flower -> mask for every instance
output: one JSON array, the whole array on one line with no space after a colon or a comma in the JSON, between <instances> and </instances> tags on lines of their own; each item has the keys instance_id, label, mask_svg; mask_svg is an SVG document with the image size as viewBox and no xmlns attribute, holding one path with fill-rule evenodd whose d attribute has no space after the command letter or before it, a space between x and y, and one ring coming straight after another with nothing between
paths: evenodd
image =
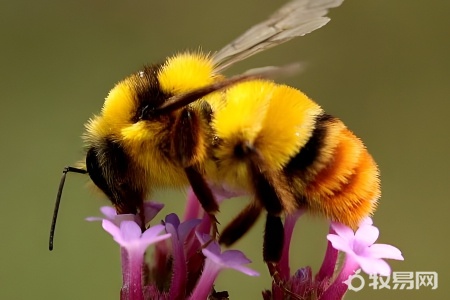
<instances>
[{"instance_id":1,"label":"flower","mask_svg":"<svg viewBox=\"0 0 450 300\"><path fill-rule=\"evenodd\" d=\"M352 229L342 224L332 222L331 227L334 232L327 235L327 238L334 248L345 253L346 257L340 272L332 284L326 289L322 295L321 300L341 299L344 295L348 287L346 283L348 278L356 271L360 268L368 274L378 274L382 276L388 276L391 272L389 265L382 259L385 258L400 260L404 259L399 249L393 246L385 244L374 244L379 235L379 229L372 225L372 219L366 218L360 225L355 234Z\"/></svg>"},{"instance_id":2,"label":"flower","mask_svg":"<svg viewBox=\"0 0 450 300\"><path fill-rule=\"evenodd\" d=\"M113 238L121 247L126 249L128 252L139 253L143 255L147 247L152 244L168 238L172 235L170 234L157 235L164 230L164 226L160 224L152 226L146 230L142 233L141 229L137 223L133 221L125 221L121 222L119 226L110 221L106 219L102 221L102 226L104 230L111 234Z\"/></svg>"},{"instance_id":3,"label":"flower","mask_svg":"<svg viewBox=\"0 0 450 300\"><path fill-rule=\"evenodd\" d=\"M217 242L213 241L211 243L211 237L206 234L196 233L198 240L204 245L209 243L209 245L201 250L206 257L205 261L205 265L201 276L193 292L190 297L190 299L207 299L208 295L212 289L213 284L221 270L228 268L234 269L250 276L259 276L259 273L245 266L243 266L251 262L241 251L235 250L228 250L221 253L221 249Z\"/></svg>"},{"instance_id":4,"label":"flower","mask_svg":"<svg viewBox=\"0 0 450 300\"><path fill-rule=\"evenodd\" d=\"M349 258L355 260L364 272L368 274L378 274L382 276L388 276L392 272L389 266L382 258L401 260L404 259L399 249L391 245L385 244L374 244L380 234L378 228L372 225L372 220L369 218L363 221L358 229L355 233L348 227L342 224L336 223L332 223L332 227L337 234L328 234L327 238L332 244L334 248L346 253Z\"/></svg>"},{"instance_id":5,"label":"flower","mask_svg":"<svg viewBox=\"0 0 450 300\"><path fill-rule=\"evenodd\" d=\"M140 226L134 221L122 221L119 226L109 220L105 219L102 222L102 226L107 232L111 234L114 240L121 246L122 252L122 262L123 284L121 292L121 299L143 300L144 298L142 286L142 269L144 261L144 255L148 246L168 238L172 235L168 234L158 235L164 230L164 226L160 224L152 226L142 233Z\"/></svg>"}]
</instances>

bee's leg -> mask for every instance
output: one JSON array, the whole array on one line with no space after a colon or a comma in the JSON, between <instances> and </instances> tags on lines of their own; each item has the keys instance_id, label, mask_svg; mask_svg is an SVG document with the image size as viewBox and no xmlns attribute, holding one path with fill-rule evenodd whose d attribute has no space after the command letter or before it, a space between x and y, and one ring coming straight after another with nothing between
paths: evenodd
<instances>
[{"instance_id":1,"label":"bee's leg","mask_svg":"<svg viewBox=\"0 0 450 300\"><path fill-rule=\"evenodd\" d=\"M263 253L263 257L265 262L270 263L277 263L281 258L284 241L284 230L282 221L280 216L273 215L267 212L266 220L264 236Z\"/></svg>"},{"instance_id":2,"label":"bee's leg","mask_svg":"<svg viewBox=\"0 0 450 300\"><path fill-rule=\"evenodd\" d=\"M251 148L249 151L251 160L249 166L252 187L253 187L256 200L266 209L267 213L264 237L263 255L264 261L276 263L280 260L282 252L284 240L284 228L280 217L284 210L283 203L281 199L286 194L284 185L282 179L282 175L277 172L273 172L269 167L267 167L259 152L255 149Z\"/></svg>"},{"instance_id":3,"label":"bee's leg","mask_svg":"<svg viewBox=\"0 0 450 300\"><path fill-rule=\"evenodd\" d=\"M265 160L261 153L251 145L242 145L244 151L249 155L249 171L251 175L251 181L256 199L267 211L264 237L263 256L275 284L284 290L284 292L290 295L292 299L300 299L298 296L291 292L278 272L278 262L280 261L284 244L284 229L281 216L284 211L295 203L295 199L289 187L287 179L284 175L277 171L272 170Z\"/></svg>"},{"instance_id":4,"label":"bee's leg","mask_svg":"<svg viewBox=\"0 0 450 300\"><path fill-rule=\"evenodd\" d=\"M210 188L202 175L193 167L186 167L185 170L186 175L193 190L200 203L205 211L209 216L211 220L212 228L212 233L213 239L217 239L218 231L217 226L218 222L215 216L215 214L219 211L219 207Z\"/></svg>"},{"instance_id":5,"label":"bee's leg","mask_svg":"<svg viewBox=\"0 0 450 300\"><path fill-rule=\"evenodd\" d=\"M287 278L282 277L278 270L278 261L280 260L284 243L284 230L282 222L280 216L274 216L268 213L266 219L265 231L264 236L264 243L263 250L264 260L268 267L269 272L275 285L282 289L285 294L290 296L289 300L290 299L302 300L299 296L290 290L290 287L286 283Z\"/></svg>"},{"instance_id":6,"label":"bee's leg","mask_svg":"<svg viewBox=\"0 0 450 300\"><path fill-rule=\"evenodd\" d=\"M185 173L190 184L194 192L206 213L209 215L212 225L212 235L215 240L218 233L217 225L218 223L215 214L219 211L219 207L211 190L205 179L197 167L206 157L208 145L206 144L208 139L204 137L209 135L209 129L207 116L210 108L206 102L202 102L201 109L194 109L190 106L183 107L175 120L173 132L176 134L172 142L172 155L179 164L184 167Z\"/></svg>"},{"instance_id":7,"label":"bee's leg","mask_svg":"<svg viewBox=\"0 0 450 300\"><path fill-rule=\"evenodd\" d=\"M281 258L284 245L284 227L279 213L275 214L273 213L277 211L268 211L266 220L264 236L263 255L264 260L268 266L269 272L275 284L282 289L284 293L290 296L290 299L296 299L301 300L301 298L290 290L290 288L286 285L285 278L282 278L278 271L278 263ZM276 181L283 177L277 177L278 179L269 180L278 185L274 186L274 190L278 190L277 195L284 189L283 184ZM260 198L265 203L275 200L274 199L266 198ZM272 207L272 209L277 206L273 203L265 208ZM291 197L290 193L285 197Z\"/></svg>"},{"instance_id":8,"label":"bee's leg","mask_svg":"<svg viewBox=\"0 0 450 300\"><path fill-rule=\"evenodd\" d=\"M240 214L231 221L225 228L220 235L219 242L227 246L231 245L242 237L254 224L260 215L262 210L262 206L258 202L253 200L249 205L242 210Z\"/></svg>"}]
</instances>

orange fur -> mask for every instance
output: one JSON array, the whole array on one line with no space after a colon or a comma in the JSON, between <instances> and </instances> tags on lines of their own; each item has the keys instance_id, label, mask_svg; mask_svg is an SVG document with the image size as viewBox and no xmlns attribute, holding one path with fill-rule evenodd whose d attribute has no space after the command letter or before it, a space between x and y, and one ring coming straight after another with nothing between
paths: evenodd
<instances>
[{"instance_id":1,"label":"orange fur","mask_svg":"<svg viewBox=\"0 0 450 300\"><path fill-rule=\"evenodd\" d=\"M325 216L330 219L356 228L360 221L373 213L376 207L376 202L380 194L379 179L379 175L378 168L360 140L351 132L346 128L339 133L338 137L340 141L334 151L333 157L325 168L321 170L307 187L305 193L309 205L312 211Z\"/></svg>"}]
</instances>

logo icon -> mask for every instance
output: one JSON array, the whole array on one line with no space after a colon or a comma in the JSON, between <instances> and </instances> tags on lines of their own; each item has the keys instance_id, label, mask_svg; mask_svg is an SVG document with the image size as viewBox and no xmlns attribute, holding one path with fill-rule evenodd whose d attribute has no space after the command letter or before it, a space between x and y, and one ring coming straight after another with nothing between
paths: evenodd
<instances>
[{"instance_id":1,"label":"logo icon","mask_svg":"<svg viewBox=\"0 0 450 300\"><path fill-rule=\"evenodd\" d=\"M365 283L365 279L360 275L361 269L358 269L358 270L354 272L354 275L350 275L348 279L342 282L348 286L348 290L349 290L357 292L361 290L364 287ZM360 282L359 286L354 286L353 283L353 279L355 279L356 278Z\"/></svg>"}]
</instances>

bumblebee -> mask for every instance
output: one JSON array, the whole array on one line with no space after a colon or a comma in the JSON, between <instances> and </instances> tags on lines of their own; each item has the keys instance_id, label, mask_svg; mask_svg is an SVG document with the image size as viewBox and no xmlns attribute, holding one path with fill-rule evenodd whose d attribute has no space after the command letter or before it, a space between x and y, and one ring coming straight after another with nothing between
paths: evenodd
<instances>
[{"instance_id":1,"label":"bumblebee","mask_svg":"<svg viewBox=\"0 0 450 300\"><path fill-rule=\"evenodd\" d=\"M274 82L266 78L273 70L260 69L231 78L224 77L223 71L232 65L257 53L319 28L330 20L325 16L329 8L339 6L343 0L296 0L288 3L263 22L254 26L219 52L209 55L198 52L183 52L170 57L161 63L147 66L119 82L107 96L100 114L89 120L83 137L87 147L85 162L81 168L65 167L57 199L57 208L67 172L87 173L95 185L110 199L119 214L140 212L144 199L157 188L183 188L190 185L205 211L214 220L219 209L212 190L216 187L250 195L250 203L220 234L219 241L229 246L247 232L262 212L266 212L263 254L265 261L276 263L280 259L283 242L283 216L301 209L353 227L375 210L380 191L377 166L361 141L337 118L325 113L320 106L297 89Z\"/></svg>"}]
</instances>

